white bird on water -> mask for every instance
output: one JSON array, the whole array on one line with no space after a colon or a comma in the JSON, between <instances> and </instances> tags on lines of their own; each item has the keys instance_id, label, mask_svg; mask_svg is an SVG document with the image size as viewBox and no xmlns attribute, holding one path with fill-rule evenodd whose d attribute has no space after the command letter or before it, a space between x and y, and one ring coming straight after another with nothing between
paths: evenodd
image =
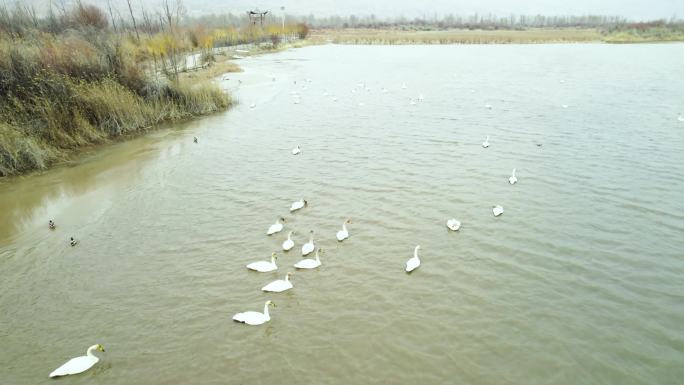
<instances>
[{"instance_id":1,"label":"white bird on water","mask_svg":"<svg viewBox=\"0 0 684 385\"><path fill-rule=\"evenodd\" d=\"M304 259L298 262L294 265L295 268L300 269L314 269L322 265L319 256L319 251L321 254L325 252L321 249L319 247L316 251L315 255L315 259Z\"/></svg>"},{"instance_id":2,"label":"white bird on water","mask_svg":"<svg viewBox=\"0 0 684 385\"><path fill-rule=\"evenodd\" d=\"M420 260L418 256L418 251L420 247L420 245L419 245L415 247L414 252L414 256L407 261L406 264L406 272L411 272L420 266Z\"/></svg>"},{"instance_id":3,"label":"white bird on water","mask_svg":"<svg viewBox=\"0 0 684 385\"><path fill-rule=\"evenodd\" d=\"M678 117L678 121L683 122L684 122L684 115L679 115Z\"/></svg>"},{"instance_id":4,"label":"white bird on water","mask_svg":"<svg viewBox=\"0 0 684 385\"><path fill-rule=\"evenodd\" d=\"M272 235L281 231L282 231L283 227L283 223L280 221L285 222L285 219L281 217L272 225L271 225L267 231L267 235Z\"/></svg>"},{"instance_id":5,"label":"white bird on water","mask_svg":"<svg viewBox=\"0 0 684 385\"><path fill-rule=\"evenodd\" d=\"M300 201L296 201L292 203L290 210L290 212L294 212L304 207L308 206L308 202L306 200L302 199L298 200Z\"/></svg>"},{"instance_id":6,"label":"white bird on water","mask_svg":"<svg viewBox=\"0 0 684 385\"><path fill-rule=\"evenodd\" d=\"M269 292L282 292L293 288L293 284L291 283L290 278L293 273L288 271L284 280L276 280L271 282L262 288L262 291Z\"/></svg>"},{"instance_id":7,"label":"white bird on water","mask_svg":"<svg viewBox=\"0 0 684 385\"><path fill-rule=\"evenodd\" d=\"M492 105L491 104L487 104L486 103L485 108L490 109L492 109Z\"/></svg>"},{"instance_id":8,"label":"white bird on water","mask_svg":"<svg viewBox=\"0 0 684 385\"><path fill-rule=\"evenodd\" d=\"M419 101L423 101L424 99L424 97L422 93L420 95L419 93L418 100Z\"/></svg>"},{"instance_id":9,"label":"white bird on water","mask_svg":"<svg viewBox=\"0 0 684 385\"><path fill-rule=\"evenodd\" d=\"M501 215L504 211L503 207L499 205L495 205L497 206L494 206L492 211L493 211L494 216L497 217Z\"/></svg>"},{"instance_id":10,"label":"white bird on water","mask_svg":"<svg viewBox=\"0 0 684 385\"><path fill-rule=\"evenodd\" d=\"M278 269L276 262L277 257L275 251L271 256L271 262L265 261L261 261L250 263L246 267L251 270L261 272L269 272L274 271Z\"/></svg>"},{"instance_id":11,"label":"white bird on water","mask_svg":"<svg viewBox=\"0 0 684 385\"><path fill-rule=\"evenodd\" d=\"M256 107L256 105L257 104L253 103L251 104L250 105L251 110L252 109Z\"/></svg>"},{"instance_id":12,"label":"white bird on water","mask_svg":"<svg viewBox=\"0 0 684 385\"><path fill-rule=\"evenodd\" d=\"M297 145L296 148L292 149L292 155L297 155L301 154L302 151L301 150L299 145Z\"/></svg>"},{"instance_id":13,"label":"white bird on water","mask_svg":"<svg viewBox=\"0 0 684 385\"><path fill-rule=\"evenodd\" d=\"M99 358L93 354L93 350L105 351L103 345L97 344L89 347L86 352L86 355L73 358L49 374L49 377L54 377L77 374L87 371L99 361Z\"/></svg>"},{"instance_id":14,"label":"white bird on water","mask_svg":"<svg viewBox=\"0 0 684 385\"><path fill-rule=\"evenodd\" d=\"M404 89L408 88L407 87L406 83L402 83L402 84L401 88Z\"/></svg>"},{"instance_id":15,"label":"white bird on water","mask_svg":"<svg viewBox=\"0 0 684 385\"><path fill-rule=\"evenodd\" d=\"M311 231L309 241L302 246L302 255L305 256L309 254L314 250L315 246L313 238L313 231Z\"/></svg>"},{"instance_id":16,"label":"white bird on water","mask_svg":"<svg viewBox=\"0 0 684 385\"><path fill-rule=\"evenodd\" d=\"M268 309L269 306L276 307L275 303L269 300L265 302L264 309L263 313L255 312L254 311L239 313L235 314L232 319L237 322L239 322L254 326L263 324L270 321L270 317Z\"/></svg>"},{"instance_id":17,"label":"white bird on water","mask_svg":"<svg viewBox=\"0 0 684 385\"><path fill-rule=\"evenodd\" d=\"M291 237L294 232L292 231L291 230L288 234L287 238L288 239L283 242L282 247L284 251L288 251L291 250L294 246L294 242L291 238Z\"/></svg>"},{"instance_id":18,"label":"white bird on water","mask_svg":"<svg viewBox=\"0 0 684 385\"><path fill-rule=\"evenodd\" d=\"M485 140L482 144L483 149L484 148L488 148L489 146L489 136L487 136Z\"/></svg>"},{"instance_id":19,"label":"white bird on water","mask_svg":"<svg viewBox=\"0 0 684 385\"><path fill-rule=\"evenodd\" d=\"M517 183L517 178L515 174L516 173L516 169L515 168L512 170L512 174L510 178L509 176L509 183L512 185L516 183Z\"/></svg>"},{"instance_id":20,"label":"white bird on water","mask_svg":"<svg viewBox=\"0 0 684 385\"><path fill-rule=\"evenodd\" d=\"M447 228L448 228L453 231L457 231L460 229L461 223L461 222L454 218L447 220L446 224Z\"/></svg>"},{"instance_id":21,"label":"white bird on water","mask_svg":"<svg viewBox=\"0 0 684 385\"><path fill-rule=\"evenodd\" d=\"M351 224L351 219L347 219L344 223L343 221L342 229L336 233L336 236L337 240L341 242L349 237L349 234L347 229L346 226L347 223Z\"/></svg>"}]
</instances>

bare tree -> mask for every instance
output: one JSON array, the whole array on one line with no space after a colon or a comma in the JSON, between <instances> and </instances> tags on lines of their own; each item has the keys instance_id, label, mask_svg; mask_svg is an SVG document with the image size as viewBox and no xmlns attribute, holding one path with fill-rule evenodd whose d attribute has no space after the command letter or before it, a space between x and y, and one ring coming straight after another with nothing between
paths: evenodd
<instances>
[{"instance_id":1,"label":"bare tree","mask_svg":"<svg viewBox=\"0 0 684 385\"><path fill-rule=\"evenodd\" d=\"M136 35L137 40L140 41L139 35L138 31L137 26L132 8L131 1L132 0L127 0L127 2L133 25Z\"/></svg>"},{"instance_id":2,"label":"bare tree","mask_svg":"<svg viewBox=\"0 0 684 385\"><path fill-rule=\"evenodd\" d=\"M107 3L110 16L112 25L115 32L115 33L118 32L117 29L116 23L114 17L111 4L111 0L107 0Z\"/></svg>"}]
</instances>

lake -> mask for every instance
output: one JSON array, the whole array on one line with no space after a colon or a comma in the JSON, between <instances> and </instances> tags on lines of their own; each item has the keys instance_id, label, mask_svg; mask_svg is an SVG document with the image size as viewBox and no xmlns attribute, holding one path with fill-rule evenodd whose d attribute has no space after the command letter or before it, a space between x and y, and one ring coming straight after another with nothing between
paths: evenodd
<instances>
[{"instance_id":1,"label":"lake","mask_svg":"<svg viewBox=\"0 0 684 385\"><path fill-rule=\"evenodd\" d=\"M104 344L101 362L89 372L60 381L69 384L525 384L676 384L684 374L684 123L676 118L684 112L684 44L612 45L596 44L413 46L317 46L243 59L244 73L229 74L221 86L233 90L240 103L230 111L167 128L87 153L71 165L0 183L0 377L5 384L50 384L47 374L94 343ZM259 288L292 270L312 229L316 243L325 250L320 269L294 272L292 291L264 294ZM270 323L254 327L232 322L233 313L261 309L268 298L276 303ZM244 268L248 263L266 259L277 250L279 271L257 274ZM410 275L403 269L418 244L423 265ZM280 246L289 230L294 230L295 249L284 254ZM334 236L348 217L350 238L339 244ZM286 230L268 238L266 231L282 215ZM303 197L309 206L291 215L289 205ZM449 217L463 222L458 233L445 228ZM494 204L506 210L497 218L491 213ZM74 248L67 243L71 235L81 242ZM507 182L515 167L518 184ZM48 219L56 220L57 230L48 230ZM303 154L290 155L298 144Z\"/></svg>"}]
</instances>

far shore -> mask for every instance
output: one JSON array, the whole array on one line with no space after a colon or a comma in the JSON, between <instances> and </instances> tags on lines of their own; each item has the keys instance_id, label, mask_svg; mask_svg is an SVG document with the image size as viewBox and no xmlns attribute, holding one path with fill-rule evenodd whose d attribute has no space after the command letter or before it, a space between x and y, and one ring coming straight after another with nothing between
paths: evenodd
<instances>
[{"instance_id":1,"label":"far shore","mask_svg":"<svg viewBox=\"0 0 684 385\"><path fill-rule=\"evenodd\" d=\"M446 44L528 44L551 43L644 43L684 41L684 34L674 31L665 30L653 32L652 30L638 31L603 32L592 28L532 28L521 30L496 30L462 29L434 30L409 30L398 28L345 28L343 29L319 29L311 31L310 38L313 42L320 44L330 43L339 44L380 45Z\"/></svg>"}]
</instances>

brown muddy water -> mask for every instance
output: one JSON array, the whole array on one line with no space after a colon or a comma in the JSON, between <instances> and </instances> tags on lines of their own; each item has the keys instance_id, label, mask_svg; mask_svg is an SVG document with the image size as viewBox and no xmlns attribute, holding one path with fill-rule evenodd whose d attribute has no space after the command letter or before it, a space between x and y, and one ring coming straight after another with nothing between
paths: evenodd
<instances>
[{"instance_id":1,"label":"brown muddy water","mask_svg":"<svg viewBox=\"0 0 684 385\"><path fill-rule=\"evenodd\" d=\"M246 384L676 384L684 377L684 127L676 118L684 112L684 44L618 45L410 46L321 46L243 59L244 74L230 74L223 86L234 90L241 103L231 111L159 131L85 155L77 164L0 183L0 383L9 384ZM259 288L293 269L310 229L325 253L321 269L295 272L290 292L265 295ZM106 346L100 362L87 373L58 380L48 380L48 373L96 342ZM231 321L236 312L262 309L267 298L276 301L271 322L255 328ZM280 253L277 273L250 273L244 265L267 258L273 250ZM422 266L409 276L402 270L417 243L421 245ZM284 232L268 238L265 231L281 215L287 219ZM283 255L280 248L288 230L295 230L295 249ZM334 237L346 217L351 238L339 244ZM305 197L310 206L294 214L287 212L291 202ZM463 222L459 232L449 232L444 223L453 216ZM490 209L499 203L505 213L495 219ZM517 168L518 184L507 183L512 169ZM297 144L304 150L300 157L289 154ZM75 248L67 243L71 235L81 241ZM54 219L58 229L49 231L47 220ZM487 150L480 144L490 136Z\"/></svg>"}]
</instances>

